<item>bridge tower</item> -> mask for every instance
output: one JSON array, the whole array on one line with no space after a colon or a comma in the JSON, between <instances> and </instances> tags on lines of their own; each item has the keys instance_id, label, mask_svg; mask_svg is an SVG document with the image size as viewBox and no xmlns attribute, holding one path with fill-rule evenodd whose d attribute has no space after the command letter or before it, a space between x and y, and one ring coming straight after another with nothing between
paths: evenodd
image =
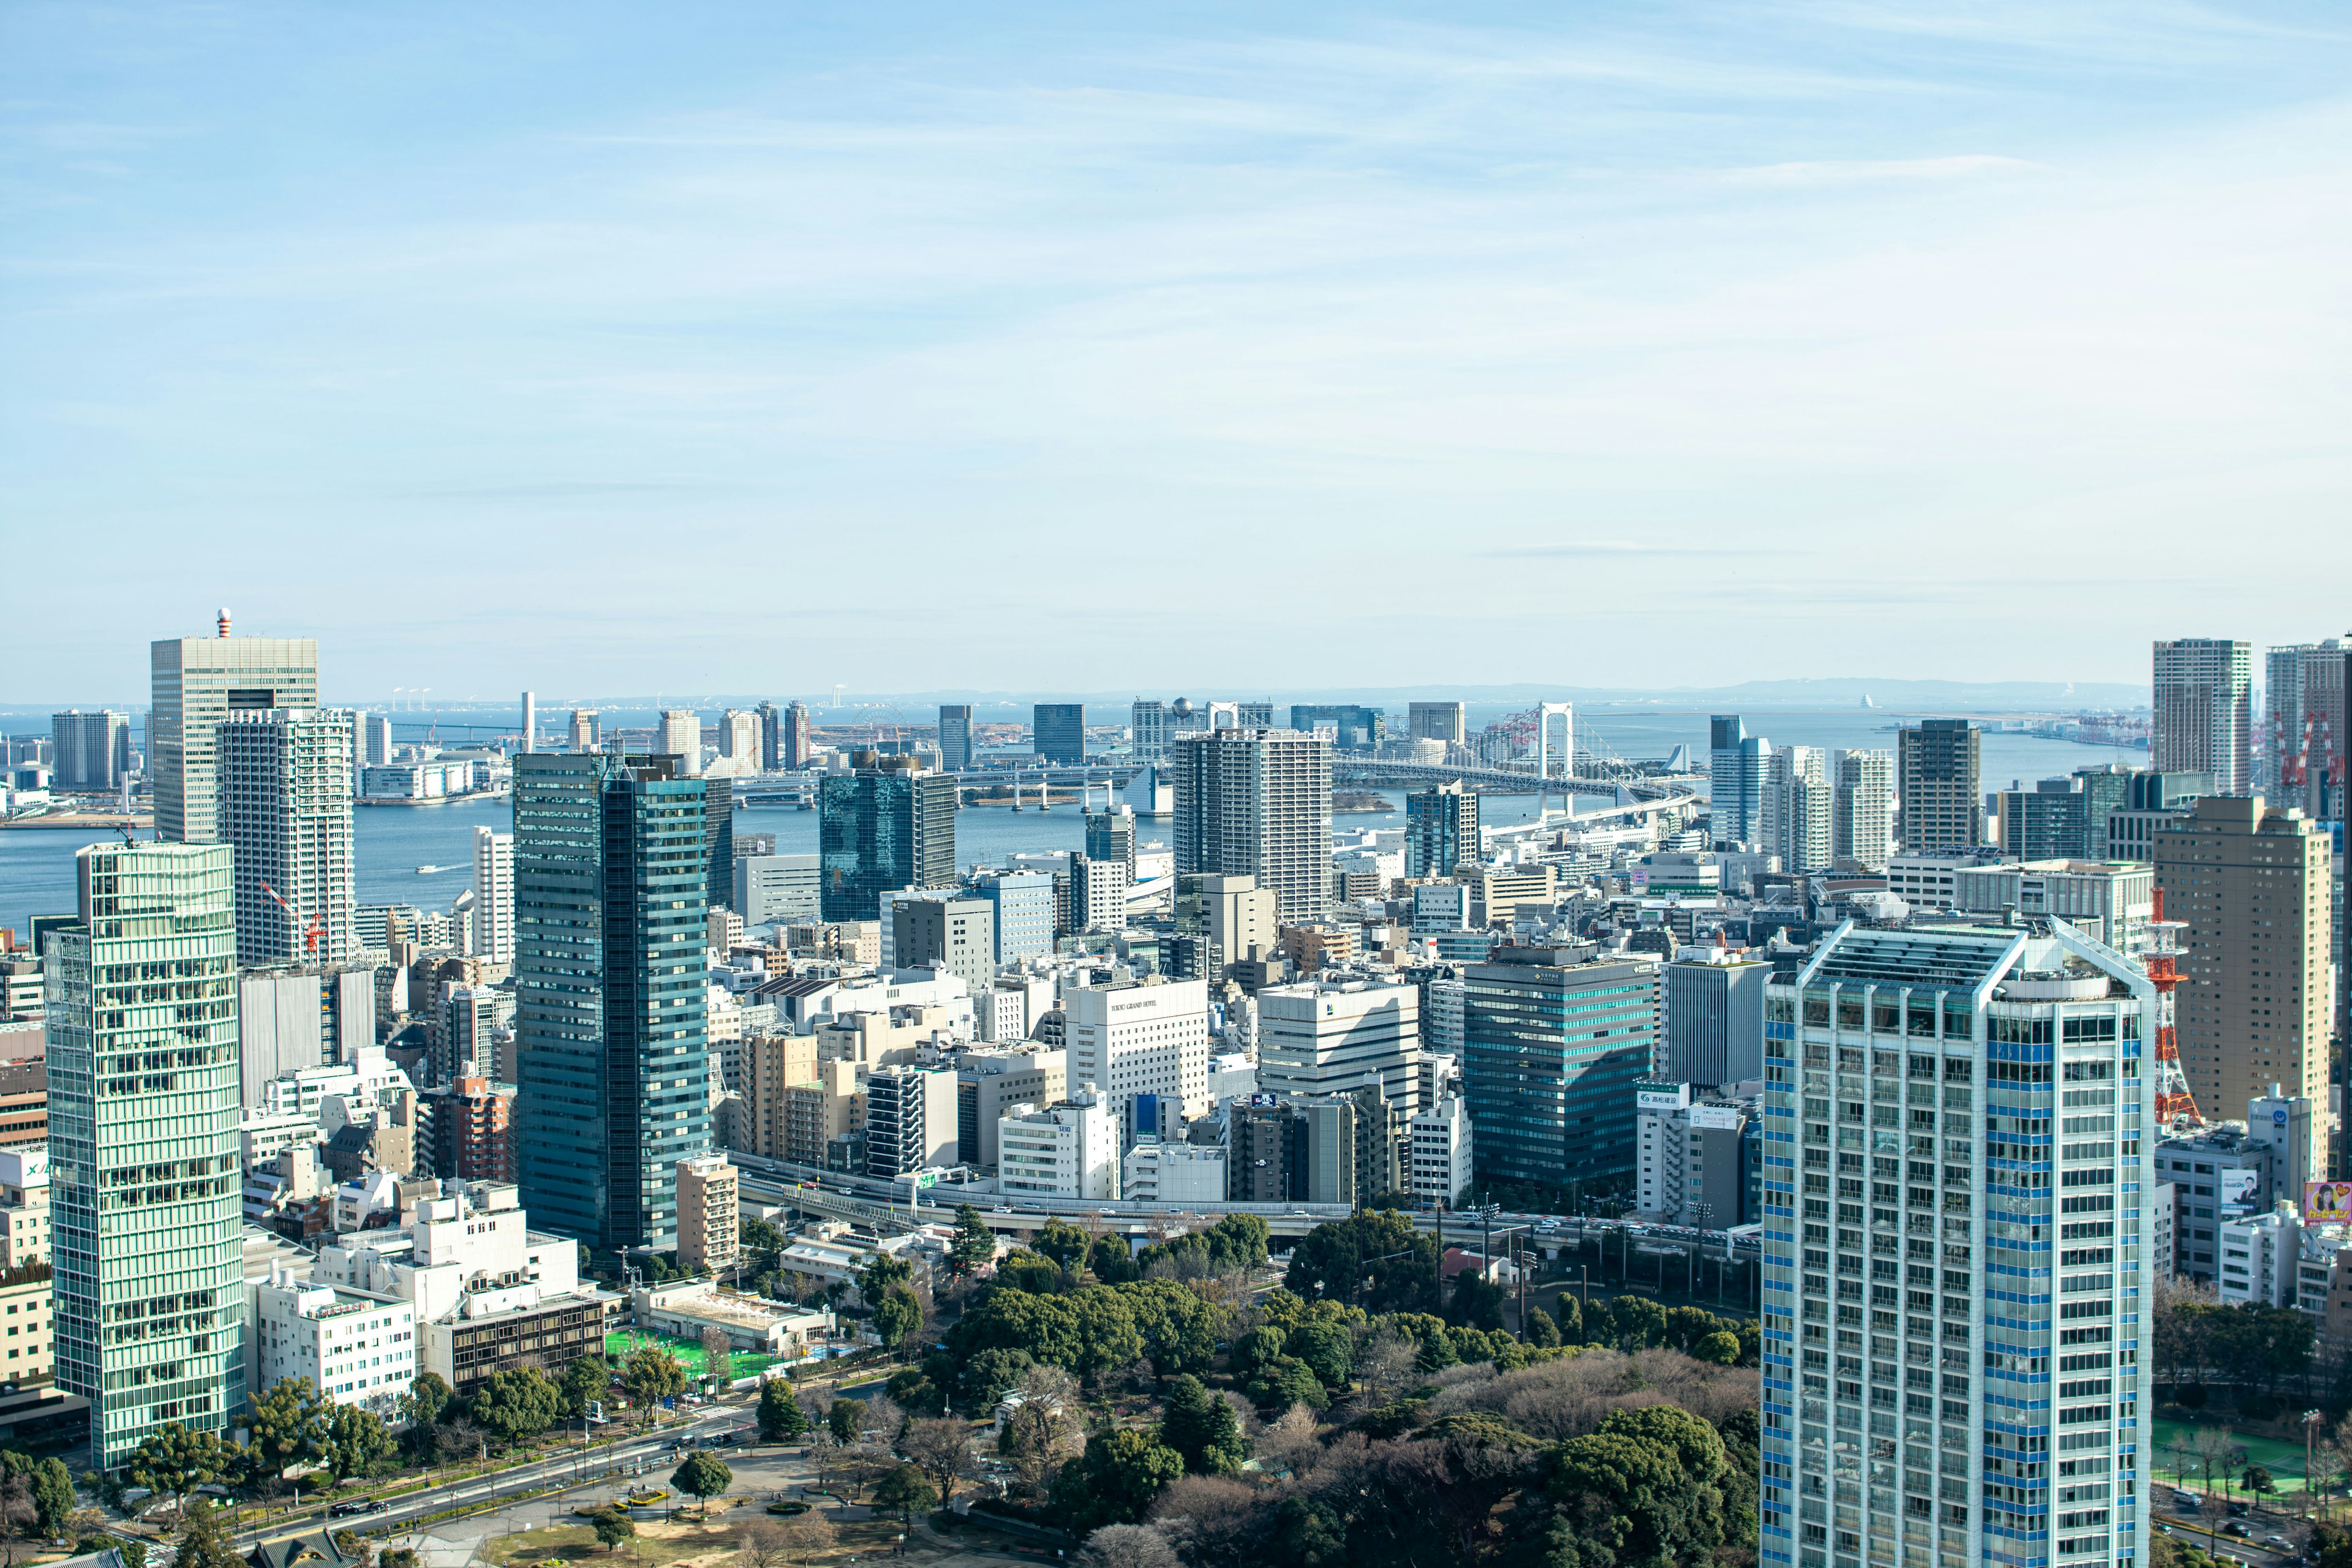
<instances>
[{"instance_id":1,"label":"bridge tower","mask_svg":"<svg viewBox=\"0 0 2352 1568\"><path fill-rule=\"evenodd\" d=\"M1551 720L1556 714L1561 721L1560 766L1562 810L1570 809L1570 791L1566 782L1574 773L1574 730L1572 704L1562 702L1539 702L1536 716L1538 720L1538 817L1542 817L1549 795Z\"/></svg>"}]
</instances>

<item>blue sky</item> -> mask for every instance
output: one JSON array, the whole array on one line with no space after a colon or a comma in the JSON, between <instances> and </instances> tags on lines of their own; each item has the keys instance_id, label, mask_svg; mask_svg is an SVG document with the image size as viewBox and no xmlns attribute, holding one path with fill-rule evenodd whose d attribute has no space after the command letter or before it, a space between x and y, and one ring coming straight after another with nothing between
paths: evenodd
<instances>
[{"instance_id":1,"label":"blue sky","mask_svg":"<svg viewBox=\"0 0 2352 1568\"><path fill-rule=\"evenodd\" d=\"M201 632L224 603L244 630L320 637L330 693L830 689L1367 685L1517 680L1665 685L1801 676L2140 679L2157 635L2301 640L2346 631L2352 23L2338 7L2025 4L1498 6L418 5L373 7L17 5L0 12L0 524L8 571L7 700L121 699L143 689L146 638Z\"/></svg>"}]
</instances>

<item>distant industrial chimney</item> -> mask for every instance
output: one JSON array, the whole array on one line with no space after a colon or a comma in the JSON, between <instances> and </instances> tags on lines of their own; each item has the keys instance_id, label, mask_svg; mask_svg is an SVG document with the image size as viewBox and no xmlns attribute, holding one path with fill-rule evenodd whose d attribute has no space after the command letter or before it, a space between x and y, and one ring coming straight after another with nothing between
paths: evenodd
<instances>
[{"instance_id":1,"label":"distant industrial chimney","mask_svg":"<svg viewBox=\"0 0 2352 1568\"><path fill-rule=\"evenodd\" d=\"M231 618L230 612L226 606L218 610L217 622L218 636L224 639L231 636Z\"/></svg>"}]
</instances>

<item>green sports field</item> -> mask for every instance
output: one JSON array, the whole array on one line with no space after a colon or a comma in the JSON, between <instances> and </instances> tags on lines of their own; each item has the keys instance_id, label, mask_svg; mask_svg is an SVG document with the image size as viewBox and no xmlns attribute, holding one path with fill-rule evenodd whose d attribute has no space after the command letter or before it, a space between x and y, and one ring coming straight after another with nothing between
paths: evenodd
<instances>
[{"instance_id":1,"label":"green sports field","mask_svg":"<svg viewBox=\"0 0 2352 1568\"><path fill-rule=\"evenodd\" d=\"M632 1352L649 1343L667 1350L678 1360L690 1377L706 1373L703 1350L699 1343L665 1335L635 1330L609 1332L604 1349L616 1366L624 1363ZM731 1379L756 1375L777 1363L778 1358L768 1354L737 1352L730 1354L729 1368Z\"/></svg>"},{"instance_id":2,"label":"green sports field","mask_svg":"<svg viewBox=\"0 0 2352 1568\"><path fill-rule=\"evenodd\" d=\"M2302 1444L2248 1435L2224 1422L2199 1424L2158 1417L2154 1424L2154 1452L2151 1461L2151 1471L2158 1481L2177 1482L2186 1489L2202 1490L2202 1468L2191 1455L2182 1466L2181 1473L2176 1477L2175 1465L2181 1462L2171 1449L2176 1437L2185 1436L2188 1444L2194 1445L2200 1433L2213 1426L2229 1427L2235 1435L2237 1446L2246 1450L2249 1462L2261 1465L2271 1472L2279 1493L2299 1493L2304 1489L2305 1449ZM2216 1489L2224 1489L2217 1473ZM2244 1497L2242 1488L2235 1496Z\"/></svg>"}]
</instances>

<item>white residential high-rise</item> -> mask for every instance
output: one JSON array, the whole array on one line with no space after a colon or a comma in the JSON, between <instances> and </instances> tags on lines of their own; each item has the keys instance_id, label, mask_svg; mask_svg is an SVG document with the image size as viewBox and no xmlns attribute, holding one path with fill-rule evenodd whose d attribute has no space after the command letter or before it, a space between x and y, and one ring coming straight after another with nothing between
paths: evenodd
<instances>
[{"instance_id":1,"label":"white residential high-rise","mask_svg":"<svg viewBox=\"0 0 2352 1568\"><path fill-rule=\"evenodd\" d=\"M214 802L216 839L234 847L237 947L241 964L342 960L358 949L354 882L351 716L343 710L315 709L232 710L215 730L215 784Z\"/></svg>"},{"instance_id":2,"label":"white residential high-rise","mask_svg":"<svg viewBox=\"0 0 2352 1568\"><path fill-rule=\"evenodd\" d=\"M1286 923L1312 923L1327 917L1330 904L1331 742L1288 730L1229 729L1178 735L1171 744L1175 802L1177 871L1254 875L1258 887L1275 892L1279 918Z\"/></svg>"},{"instance_id":3,"label":"white residential high-rise","mask_svg":"<svg viewBox=\"0 0 2352 1568\"><path fill-rule=\"evenodd\" d=\"M1013 1106L997 1123L998 1189L1008 1195L1116 1201L1121 1196L1120 1121L1107 1099L1088 1084L1060 1103L1042 1108L1026 1103Z\"/></svg>"},{"instance_id":4,"label":"white residential high-rise","mask_svg":"<svg viewBox=\"0 0 2352 1568\"><path fill-rule=\"evenodd\" d=\"M1775 749L1770 754L1762 794L1759 843L1766 852L1780 856L1783 871L1803 873L1829 870L1832 858L1832 791L1825 754L1820 748L1793 745Z\"/></svg>"},{"instance_id":5,"label":"white residential high-rise","mask_svg":"<svg viewBox=\"0 0 2352 1568\"><path fill-rule=\"evenodd\" d=\"M727 763L727 771L738 776L755 776L761 772L763 739L761 714L755 710L728 710L723 715L718 732L719 751Z\"/></svg>"},{"instance_id":6,"label":"white residential high-rise","mask_svg":"<svg viewBox=\"0 0 2352 1568\"><path fill-rule=\"evenodd\" d=\"M1208 1026L1206 982L1192 979L1156 984L1071 988L1064 995L1067 1082L1094 1085L1105 1097L1115 1117L1129 1098L1140 1092L1181 1097L1188 1117L1204 1114L1211 1109L1207 1090Z\"/></svg>"},{"instance_id":7,"label":"white residential high-rise","mask_svg":"<svg viewBox=\"0 0 2352 1568\"><path fill-rule=\"evenodd\" d=\"M2153 705L2148 766L2158 772L2208 772L2213 775L2215 795L2239 795L2252 788L2252 645L2242 640L2188 638L2153 644Z\"/></svg>"},{"instance_id":8,"label":"white residential high-rise","mask_svg":"<svg viewBox=\"0 0 2352 1568\"><path fill-rule=\"evenodd\" d=\"M473 880L473 955L497 963L512 964L515 955L514 925L513 834L498 832L487 826L477 826L474 836Z\"/></svg>"},{"instance_id":9,"label":"white residential high-rise","mask_svg":"<svg viewBox=\"0 0 2352 1568\"><path fill-rule=\"evenodd\" d=\"M205 843L216 839L215 790L218 785L215 733L231 711L315 707L318 700L317 646L313 639L231 637L228 611L220 611L216 637L157 640L151 645L152 698L147 724L147 769L153 781L156 837L167 842Z\"/></svg>"},{"instance_id":10,"label":"white residential high-rise","mask_svg":"<svg viewBox=\"0 0 2352 1568\"><path fill-rule=\"evenodd\" d=\"M691 710L664 710L661 717L658 753L677 755L682 759L681 772L688 776L699 776L703 770L701 753L701 728L698 715Z\"/></svg>"},{"instance_id":11,"label":"white residential high-rise","mask_svg":"<svg viewBox=\"0 0 2352 1568\"><path fill-rule=\"evenodd\" d=\"M1831 851L1833 859L1849 859L1869 872L1885 869L1894 838L1895 753L1885 750L1841 750L1831 752L1834 793L1832 808Z\"/></svg>"},{"instance_id":12,"label":"white residential high-rise","mask_svg":"<svg viewBox=\"0 0 2352 1568\"><path fill-rule=\"evenodd\" d=\"M1474 1142L1467 1104L1459 1095L1446 1095L1413 1116L1408 1125L1408 1191L1415 1199L1454 1206L1470 1188L1473 1180Z\"/></svg>"},{"instance_id":13,"label":"white residential high-rise","mask_svg":"<svg viewBox=\"0 0 2352 1568\"><path fill-rule=\"evenodd\" d=\"M362 712L355 714L355 752L357 766L362 767L390 765L393 756L392 724L387 715Z\"/></svg>"},{"instance_id":14,"label":"white residential high-rise","mask_svg":"<svg viewBox=\"0 0 2352 1568\"><path fill-rule=\"evenodd\" d=\"M1787 1568L2145 1563L2147 1560L2153 1305L2148 1247L2157 991L2139 966L2053 922L2046 935L2024 927L1838 931L1767 998L1764 1190L1760 1512L1762 1562Z\"/></svg>"},{"instance_id":15,"label":"white residential high-rise","mask_svg":"<svg viewBox=\"0 0 2352 1568\"><path fill-rule=\"evenodd\" d=\"M1419 1107L1420 997L1415 984L1381 984L1352 980L1334 983L1312 982L1264 988L1258 994L1259 1053L1258 1085L1261 1093L1286 1096L1347 1094L1365 1086L1378 1087L1396 1114L1409 1118Z\"/></svg>"}]
</instances>

